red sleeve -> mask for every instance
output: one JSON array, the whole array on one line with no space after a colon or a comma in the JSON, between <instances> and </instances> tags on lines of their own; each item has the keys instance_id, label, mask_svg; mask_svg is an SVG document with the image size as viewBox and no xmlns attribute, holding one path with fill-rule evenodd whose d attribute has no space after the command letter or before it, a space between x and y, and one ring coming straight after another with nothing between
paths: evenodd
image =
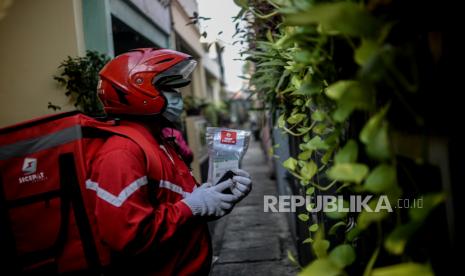
<instances>
[{"instance_id":1,"label":"red sleeve","mask_svg":"<svg viewBox=\"0 0 465 276\"><path fill-rule=\"evenodd\" d=\"M192 216L192 212L187 205L181 201L174 204L170 203L157 204L156 208L150 203L144 157L142 151L136 152L125 149L117 149L101 155L94 164L91 180L86 183L88 189L96 191L96 198L95 213L100 237L111 249L119 251L129 251L133 253L141 252L152 248L156 250L156 246L170 239L183 224Z\"/></svg>"}]
</instances>

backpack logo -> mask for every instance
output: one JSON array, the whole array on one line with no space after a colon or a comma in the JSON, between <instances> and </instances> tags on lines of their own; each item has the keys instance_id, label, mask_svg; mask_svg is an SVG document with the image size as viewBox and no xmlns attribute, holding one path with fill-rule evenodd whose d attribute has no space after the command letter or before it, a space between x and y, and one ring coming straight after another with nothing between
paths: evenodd
<instances>
[{"instance_id":1,"label":"backpack logo","mask_svg":"<svg viewBox=\"0 0 465 276\"><path fill-rule=\"evenodd\" d=\"M37 168L37 159L35 158L25 158L24 161L22 169L23 173L26 175L32 174L36 172Z\"/></svg>"},{"instance_id":2,"label":"backpack logo","mask_svg":"<svg viewBox=\"0 0 465 276\"><path fill-rule=\"evenodd\" d=\"M236 144L237 137L237 133L232 131L221 131L221 143L224 144Z\"/></svg>"},{"instance_id":3,"label":"backpack logo","mask_svg":"<svg viewBox=\"0 0 465 276\"><path fill-rule=\"evenodd\" d=\"M43 171L39 172L37 172L37 159L35 158L25 158L23 162L22 171L24 174L24 176L19 177L18 180L20 184L27 183L35 183L43 181L47 179L46 175Z\"/></svg>"}]
</instances>

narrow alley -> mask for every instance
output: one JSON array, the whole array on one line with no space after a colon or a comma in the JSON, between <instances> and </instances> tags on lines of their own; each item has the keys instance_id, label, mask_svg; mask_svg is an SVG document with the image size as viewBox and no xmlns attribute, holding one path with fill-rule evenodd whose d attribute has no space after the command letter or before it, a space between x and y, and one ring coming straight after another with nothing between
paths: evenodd
<instances>
[{"instance_id":1,"label":"narrow alley","mask_svg":"<svg viewBox=\"0 0 465 276\"><path fill-rule=\"evenodd\" d=\"M218 221L212 238L213 242L214 260L211 275L260 275L264 274L271 275L295 275L297 270L290 262L287 256L287 250L294 252L292 241L285 215L281 213L263 213L263 195L277 195L276 183L269 178L269 169L266 164L264 155L258 142L252 141L241 167L251 174L253 181L253 189L246 199L238 204L231 213Z\"/></svg>"}]
</instances>

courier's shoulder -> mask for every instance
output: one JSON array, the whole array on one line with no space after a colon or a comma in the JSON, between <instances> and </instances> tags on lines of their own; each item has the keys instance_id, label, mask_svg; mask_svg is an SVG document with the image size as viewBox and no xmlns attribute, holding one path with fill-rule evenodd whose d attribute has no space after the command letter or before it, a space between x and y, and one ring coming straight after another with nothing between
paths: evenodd
<instances>
[{"instance_id":1,"label":"courier's shoulder","mask_svg":"<svg viewBox=\"0 0 465 276\"><path fill-rule=\"evenodd\" d=\"M132 155L137 158L144 158L144 154L142 149L139 145L129 138L118 135L113 135L108 138L101 148L97 154L101 156L104 155L122 153L120 152L128 153Z\"/></svg>"}]
</instances>

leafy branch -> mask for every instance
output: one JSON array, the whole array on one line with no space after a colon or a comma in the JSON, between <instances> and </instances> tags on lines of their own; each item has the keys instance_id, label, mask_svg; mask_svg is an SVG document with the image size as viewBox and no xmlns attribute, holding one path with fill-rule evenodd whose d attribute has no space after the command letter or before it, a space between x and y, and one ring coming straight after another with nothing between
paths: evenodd
<instances>
[{"instance_id":1,"label":"leafy branch","mask_svg":"<svg viewBox=\"0 0 465 276\"><path fill-rule=\"evenodd\" d=\"M87 51L85 57L67 57L67 59L62 62L58 68L62 70L59 75L54 76L54 80L55 80L66 89L65 95L71 98L75 102L74 105L83 112L90 115L100 115L103 113L103 109L96 92L97 86L99 79L99 72L110 59L105 54L100 54L94 51ZM52 108L56 110L56 106L49 103L49 108Z\"/></svg>"},{"instance_id":2,"label":"leafy branch","mask_svg":"<svg viewBox=\"0 0 465 276\"><path fill-rule=\"evenodd\" d=\"M344 1L268 0L234 0L241 10L235 19L245 21L241 30L241 24L236 23L236 42L246 42L250 49L244 53L247 61L253 64L249 87L255 92L271 114L277 109L280 114L275 124L287 135L295 136L300 142L298 156L291 157L282 164L300 183L306 190L306 195L331 191L337 186L336 194L369 194L375 196L367 205L374 206L381 195L386 195L389 202L394 203L402 196L405 185L398 182L397 161L391 138L396 122L390 118L390 110L404 109L418 123L413 127L422 127L423 121L409 100L414 93L418 93L420 77L413 52L406 52L390 40L393 26L399 23L388 16L374 16L374 8L368 8L364 2L357 3ZM362 211L354 218L342 213L327 214L328 218L335 222L329 231L325 231L324 220L316 232L318 224L309 229L309 237L303 243L311 243L316 259L302 269L302 275L340 275L353 268L355 259L368 265L356 270L367 275L397 275L412 274L433 275L432 269L428 263L403 262L408 256L405 249L411 236L421 228L429 213L446 199L442 193L416 194L416 198L425 198L425 207L409 209L409 220L392 222L393 213L382 212L370 213ZM372 256L358 256L352 241L376 231L377 243ZM398 263L389 263L383 267L377 267L377 258L382 252L398 257ZM331 244L328 235L334 235L338 228L348 226L351 219L355 219L354 227L345 233L343 239L333 238ZM416 45L415 35L403 41L400 45ZM298 216L304 223L311 218L305 212ZM321 177L331 183L322 186L318 182ZM378 233L382 228L385 235Z\"/></svg>"}]
</instances>

